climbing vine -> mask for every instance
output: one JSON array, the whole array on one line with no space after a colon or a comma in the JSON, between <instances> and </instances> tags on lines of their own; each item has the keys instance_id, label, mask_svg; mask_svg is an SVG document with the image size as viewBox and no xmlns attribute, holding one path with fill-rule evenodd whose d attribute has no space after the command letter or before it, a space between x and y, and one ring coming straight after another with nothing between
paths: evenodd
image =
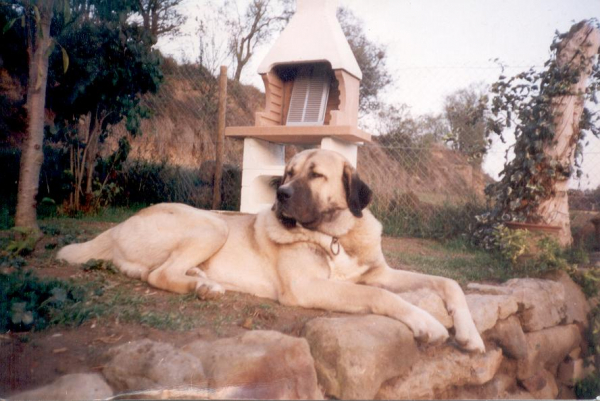
<instances>
[{"instance_id":1,"label":"climbing vine","mask_svg":"<svg viewBox=\"0 0 600 401\"><path fill-rule=\"evenodd\" d=\"M567 33L561 34L557 32L551 46L551 55L541 72L533 68L509 78L502 75L491 87L491 116L488 120L488 143L492 142L490 136L497 135L505 143L504 133L513 127L516 141L514 145L515 158L506 163L500 175L501 180L488 186L485 191L492 209L476 218L478 222L475 232L475 239L487 248L494 247L494 233L503 222L514 221L541 222L541 216L537 213L540 203L554 195L555 182L569 179L573 175L582 176L581 165L585 140L588 134L600 137L600 115L588 106L598 103L597 93L600 88L600 64L595 57L590 60L579 47L573 58L561 66L558 59L562 43L586 24L591 27L600 28L597 20L579 22ZM579 124L572 139L575 143L574 166L570 163L571 158L565 163L547 154L545 150L553 145L557 134L555 104L566 96L578 96L585 105ZM592 71L585 92L573 93L575 85L585 70Z\"/></svg>"}]
</instances>

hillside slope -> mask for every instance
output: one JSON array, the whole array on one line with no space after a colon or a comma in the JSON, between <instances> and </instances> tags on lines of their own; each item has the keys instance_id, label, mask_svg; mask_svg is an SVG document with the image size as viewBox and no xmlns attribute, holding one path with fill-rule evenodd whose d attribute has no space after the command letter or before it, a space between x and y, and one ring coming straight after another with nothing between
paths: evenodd
<instances>
[{"instance_id":1,"label":"hillside slope","mask_svg":"<svg viewBox=\"0 0 600 401\"><path fill-rule=\"evenodd\" d=\"M172 165L190 168L198 168L205 162L214 160L217 117L218 84L216 79L200 69L190 66L177 66L166 72L165 81L156 95L145 95L142 103L152 111L152 117L142 122L143 135L130 139L132 146L131 159L154 161L164 161ZM420 202L438 205L445 203L463 203L475 197L482 201L484 186L492 180L479 169L472 167L465 156L440 144L434 144L429 148L410 153L401 150L382 148L376 141L359 148L359 171L373 188L379 201L386 204L403 193L414 194ZM254 126L254 113L263 109L265 95L254 87L242 85L229 80L227 106L227 126ZM242 162L242 141L228 139L225 146L226 163L240 167ZM127 135L124 125L114 128L122 135ZM287 150L288 157L297 151L294 146Z\"/></svg>"}]
</instances>

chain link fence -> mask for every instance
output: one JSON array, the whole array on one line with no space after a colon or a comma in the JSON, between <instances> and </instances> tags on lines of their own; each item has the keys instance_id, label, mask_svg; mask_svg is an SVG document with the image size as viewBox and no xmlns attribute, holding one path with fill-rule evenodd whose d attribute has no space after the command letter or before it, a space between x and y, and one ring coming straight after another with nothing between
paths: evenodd
<instances>
[{"instance_id":1,"label":"chain link fence","mask_svg":"<svg viewBox=\"0 0 600 401\"><path fill-rule=\"evenodd\" d=\"M485 187L496 178L503 166L508 146L495 141L484 154L475 156L452 140L453 131L461 130L449 122L445 107L449 96L462 89L476 86L478 92L485 94L486 86L495 81L500 73L511 75L528 68L525 64L508 67L455 67L402 67L396 73L399 79L390 98L396 107L383 116L371 116L361 119L362 128L373 134L373 141L360 147L358 155L358 171L375 192L371 209L382 220L386 234L433 238L450 238L467 232L475 217L486 208ZM127 136L132 147L127 160L117 171L105 166L97 171L96 186L108 182L113 183L101 196L106 197L104 204L125 206L144 205L166 201L186 203L201 208L211 208L214 182L218 98L218 79L196 65L183 65L167 60L164 67L165 80L158 93L144 96L142 104L149 112L149 117L141 122L141 135L131 137L123 124L111 128L111 133L103 144L101 155L106 157L117 149L119 138ZM589 137L583 153L582 177L572 181L572 208L584 211L583 225L600 209L600 141ZM229 81L227 104L227 126L254 126L254 113L264 108L264 94L258 88ZM221 210L239 210L240 202L243 141L226 138L225 147ZM70 188L60 179L68 155L56 144L49 147L41 179L41 196L55 199L59 205ZM16 181L13 170L10 178L6 173L3 180L10 186ZM299 149L289 145L285 150L288 158Z\"/></svg>"},{"instance_id":2,"label":"chain link fence","mask_svg":"<svg viewBox=\"0 0 600 401\"><path fill-rule=\"evenodd\" d=\"M385 117L394 124L381 128L376 117L363 118L363 128L374 134L373 141L359 148L358 170L375 194L372 209L383 222L387 234L439 238L453 237L467 232L475 217L486 208L485 187L496 178L502 168L509 146L496 141L484 154L475 156L448 139L463 128L449 121L447 106L449 97L463 89L474 88L479 95L486 94L486 88L502 73L510 76L528 68L525 64L513 66L470 67L400 68L397 89L402 94L396 105L407 104L406 112L400 116L389 113ZM211 205L214 168L217 115L217 80L196 67L172 65L166 72L166 79L158 95L145 97L144 103L152 112L152 118L142 124L143 135L132 139L132 149L124 176L123 186L129 191L129 201L176 201L207 208ZM581 179L573 179L575 207L597 210L600 205L594 190L600 183L593 171L600 171L600 141L590 137L584 151ZM254 112L263 109L265 96L254 87L229 82L227 104L227 126L254 126ZM224 177L222 185L223 209L238 210L241 184L242 141L226 139ZM290 145L286 152L290 157L297 149ZM431 105L430 112L423 106L426 102Z\"/></svg>"}]
</instances>

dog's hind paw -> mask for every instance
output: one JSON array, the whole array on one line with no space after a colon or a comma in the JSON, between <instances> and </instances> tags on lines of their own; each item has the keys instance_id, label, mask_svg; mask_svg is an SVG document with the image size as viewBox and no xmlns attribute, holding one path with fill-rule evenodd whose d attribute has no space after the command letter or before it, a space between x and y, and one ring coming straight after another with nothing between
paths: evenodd
<instances>
[{"instance_id":1,"label":"dog's hind paw","mask_svg":"<svg viewBox=\"0 0 600 401\"><path fill-rule=\"evenodd\" d=\"M203 278L207 278L206 273L205 275L204 271L197 267L192 267L194 268L190 268L186 273L187 276L199 277Z\"/></svg>"},{"instance_id":2,"label":"dog's hind paw","mask_svg":"<svg viewBox=\"0 0 600 401\"><path fill-rule=\"evenodd\" d=\"M225 293L225 289L219 284L215 282L199 281L196 287L195 291L198 298L202 300L212 300L221 297Z\"/></svg>"}]
</instances>

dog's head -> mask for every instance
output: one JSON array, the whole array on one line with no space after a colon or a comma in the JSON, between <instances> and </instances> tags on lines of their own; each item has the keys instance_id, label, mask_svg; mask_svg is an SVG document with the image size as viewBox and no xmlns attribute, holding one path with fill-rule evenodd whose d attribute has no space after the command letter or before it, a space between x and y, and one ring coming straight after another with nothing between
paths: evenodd
<instances>
[{"instance_id":1,"label":"dog's head","mask_svg":"<svg viewBox=\"0 0 600 401\"><path fill-rule=\"evenodd\" d=\"M370 189L358 176L355 170L343 156L333 151L312 149L304 151L294 156L287 165L281 182L276 192L277 196L273 208L279 220L287 227L293 227L298 223L308 229L326 231L321 229L325 226L331 227L336 224L336 220L351 215L357 218L362 217L362 211L371 201L372 193Z\"/></svg>"}]
</instances>

